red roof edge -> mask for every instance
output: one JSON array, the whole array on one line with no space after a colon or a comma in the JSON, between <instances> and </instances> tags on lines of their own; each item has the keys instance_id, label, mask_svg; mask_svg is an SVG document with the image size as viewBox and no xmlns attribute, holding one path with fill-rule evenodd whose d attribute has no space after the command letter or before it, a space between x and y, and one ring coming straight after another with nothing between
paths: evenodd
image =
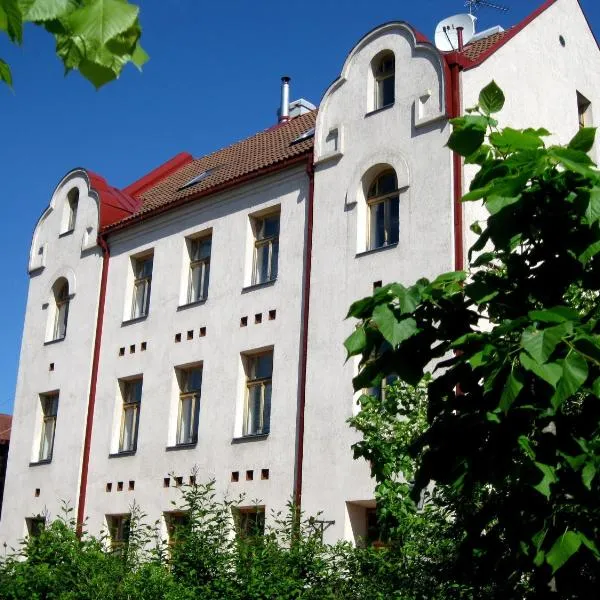
<instances>
[{"instance_id":1,"label":"red roof edge","mask_svg":"<svg viewBox=\"0 0 600 600\"><path fill-rule=\"evenodd\" d=\"M139 208L141 201L125 193L110 185L103 177L88 170L86 172L90 181L90 187L98 193L100 202L99 211L99 224L101 229L110 225L134 213Z\"/></svg>"},{"instance_id":2,"label":"red roof edge","mask_svg":"<svg viewBox=\"0 0 600 600\"><path fill-rule=\"evenodd\" d=\"M471 60L463 56L459 57L462 59L461 63L465 71L480 65L482 63L522 30L556 2L558 0L545 0L545 2L541 5L522 21L520 23L508 30L508 33L496 44L484 52L474 60Z\"/></svg>"},{"instance_id":3,"label":"red roof edge","mask_svg":"<svg viewBox=\"0 0 600 600\"><path fill-rule=\"evenodd\" d=\"M193 160L192 154L185 152L181 152L144 176L123 189L123 192L131 196L136 196L140 195L145 191L184 165Z\"/></svg>"}]
</instances>

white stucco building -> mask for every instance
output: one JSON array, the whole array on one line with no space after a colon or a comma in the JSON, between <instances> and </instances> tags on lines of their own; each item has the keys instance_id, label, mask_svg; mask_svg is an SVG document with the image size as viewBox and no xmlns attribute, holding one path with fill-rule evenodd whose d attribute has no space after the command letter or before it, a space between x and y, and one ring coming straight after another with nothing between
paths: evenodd
<instances>
[{"instance_id":1,"label":"white stucco building","mask_svg":"<svg viewBox=\"0 0 600 600\"><path fill-rule=\"evenodd\" d=\"M29 263L30 279L0 533L0 541L11 545L37 526L38 515L58 515L61 500L68 501L93 534L108 526L117 538L134 499L153 521L169 515L180 484L214 478L219 493L261 500L267 514L294 497L309 514L322 511L325 541L365 537L375 501L367 464L353 460L350 448L356 437L345 422L357 407L351 384L357 364L345 361L344 341L354 324L343 319L351 302L394 280L407 284L463 265L469 222L480 216L475 206L461 207L459 200L473 174L444 146L450 133L449 119L476 103L478 91L494 78L508 98L500 120L515 127L546 126L561 143L569 140L582 122L591 125L600 102L600 51L577 0L547 0L528 20L509 30L488 33L456 52L442 53L402 20L384 24L358 40L316 111L303 102L292 103L277 126L201 159L183 153L121 191L86 169L73 169L59 184L34 232Z\"/></svg>"}]
</instances>

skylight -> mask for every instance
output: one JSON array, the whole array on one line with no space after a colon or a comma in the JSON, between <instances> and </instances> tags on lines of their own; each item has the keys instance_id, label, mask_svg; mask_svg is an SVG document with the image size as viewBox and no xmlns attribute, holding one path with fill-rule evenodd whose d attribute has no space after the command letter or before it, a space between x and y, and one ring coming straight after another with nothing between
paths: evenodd
<instances>
[{"instance_id":1,"label":"skylight","mask_svg":"<svg viewBox=\"0 0 600 600\"><path fill-rule=\"evenodd\" d=\"M198 175L193 178L179 188L179 190L186 189L193 186L207 178L215 171L215 168L211 168L202 172Z\"/></svg>"},{"instance_id":2,"label":"skylight","mask_svg":"<svg viewBox=\"0 0 600 600\"><path fill-rule=\"evenodd\" d=\"M290 145L292 145L313 137L315 134L315 129L314 127L304 132L291 142Z\"/></svg>"}]
</instances>

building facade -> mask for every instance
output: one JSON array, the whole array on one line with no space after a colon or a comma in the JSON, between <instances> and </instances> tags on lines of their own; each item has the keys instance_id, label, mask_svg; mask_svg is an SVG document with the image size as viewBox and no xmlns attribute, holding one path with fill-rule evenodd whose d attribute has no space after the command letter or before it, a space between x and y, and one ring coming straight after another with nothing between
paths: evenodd
<instances>
[{"instance_id":1,"label":"building facade","mask_svg":"<svg viewBox=\"0 0 600 600\"><path fill-rule=\"evenodd\" d=\"M218 494L246 497L239 510L255 510L255 498L268 516L294 498L308 514L322 513L325 541L365 538L375 502L367 463L353 460L350 446L357 438L345 422L357 409L351 382L358 365L345 359L343 344L354 324L343 319L351 302L394 280L405 284L462 266L470 221L481 216L476 208L461 206L460 199L474 173L445 147L451 128L448 120L476 102L478 91L494 78L508 97L501 122L515 126L546 126L564 143L583 125L593 124L593 110L600 102L600 51L577 0L548 0L524 24L482 36L459 51L442 53L404 21L387 23L366 34L350 52L337 79L324 94L317 112L301 101L288 105L285 85L280 124L199 160L183 153L121 191L86 169L74 169L60 182L34 232L29 265L30 278L0 540L13 545L47 515L56 516L67 500L92 534L107 529L117 536L134 500L152 520L163 518L164 532L181 484L214 479Z\"/></svg>"}]
</instances>

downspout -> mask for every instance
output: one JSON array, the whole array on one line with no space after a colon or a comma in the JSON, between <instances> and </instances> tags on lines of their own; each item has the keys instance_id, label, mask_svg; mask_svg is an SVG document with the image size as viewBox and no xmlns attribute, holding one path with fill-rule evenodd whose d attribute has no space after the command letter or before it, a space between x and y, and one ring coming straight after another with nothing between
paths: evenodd
<instances>
[{"instance_id":1,"label":"downspout","mask_svg":"<svg viewBox=\"0 0 600 600\"><path fill-rule=\"evenodd\" d=\"M463 209L462 205L463 169L461 156L457 153L453 151L453 183L454 205L454 238L455 242L454 257L454 266L455 270L462 270L464 266L463 229ZM450 114L451 118L458 118L461 114L461 81L460 76L461 66L458 61L459 57L457 52L449 61L451 90L451 101Z\"/></svg>"},{"instance_id":2,"label":"downspout","mask_svg":"<svg viewBox=\"0 0 600 600\"><path fill-rule=\"evenodd\" d=\"M301 346L297 421L295 471L293 497L297 516L300 514L302 497L304 437L307 372L307 356L311 275L312 253L313 221L314 189L314 173L313 154L311 153L308 158L306 169L309 181L306 234L305 257L303 281Z\"/></svg>"},{"instance_id":3,"label":"downspout","mask_svg":"<svg viewBox=\"0 0 600 600\"><path fill-rule=\"evenodd\" d=\"M103 236L99 234L98 243L102 250L103 259L96 327L94 349L87 414L81 473L76 526L77 535L81 538L85 516L85 508L89 463L96 393L103 323L110 252L108 245Z\"/></svg>"}]
</instances>

